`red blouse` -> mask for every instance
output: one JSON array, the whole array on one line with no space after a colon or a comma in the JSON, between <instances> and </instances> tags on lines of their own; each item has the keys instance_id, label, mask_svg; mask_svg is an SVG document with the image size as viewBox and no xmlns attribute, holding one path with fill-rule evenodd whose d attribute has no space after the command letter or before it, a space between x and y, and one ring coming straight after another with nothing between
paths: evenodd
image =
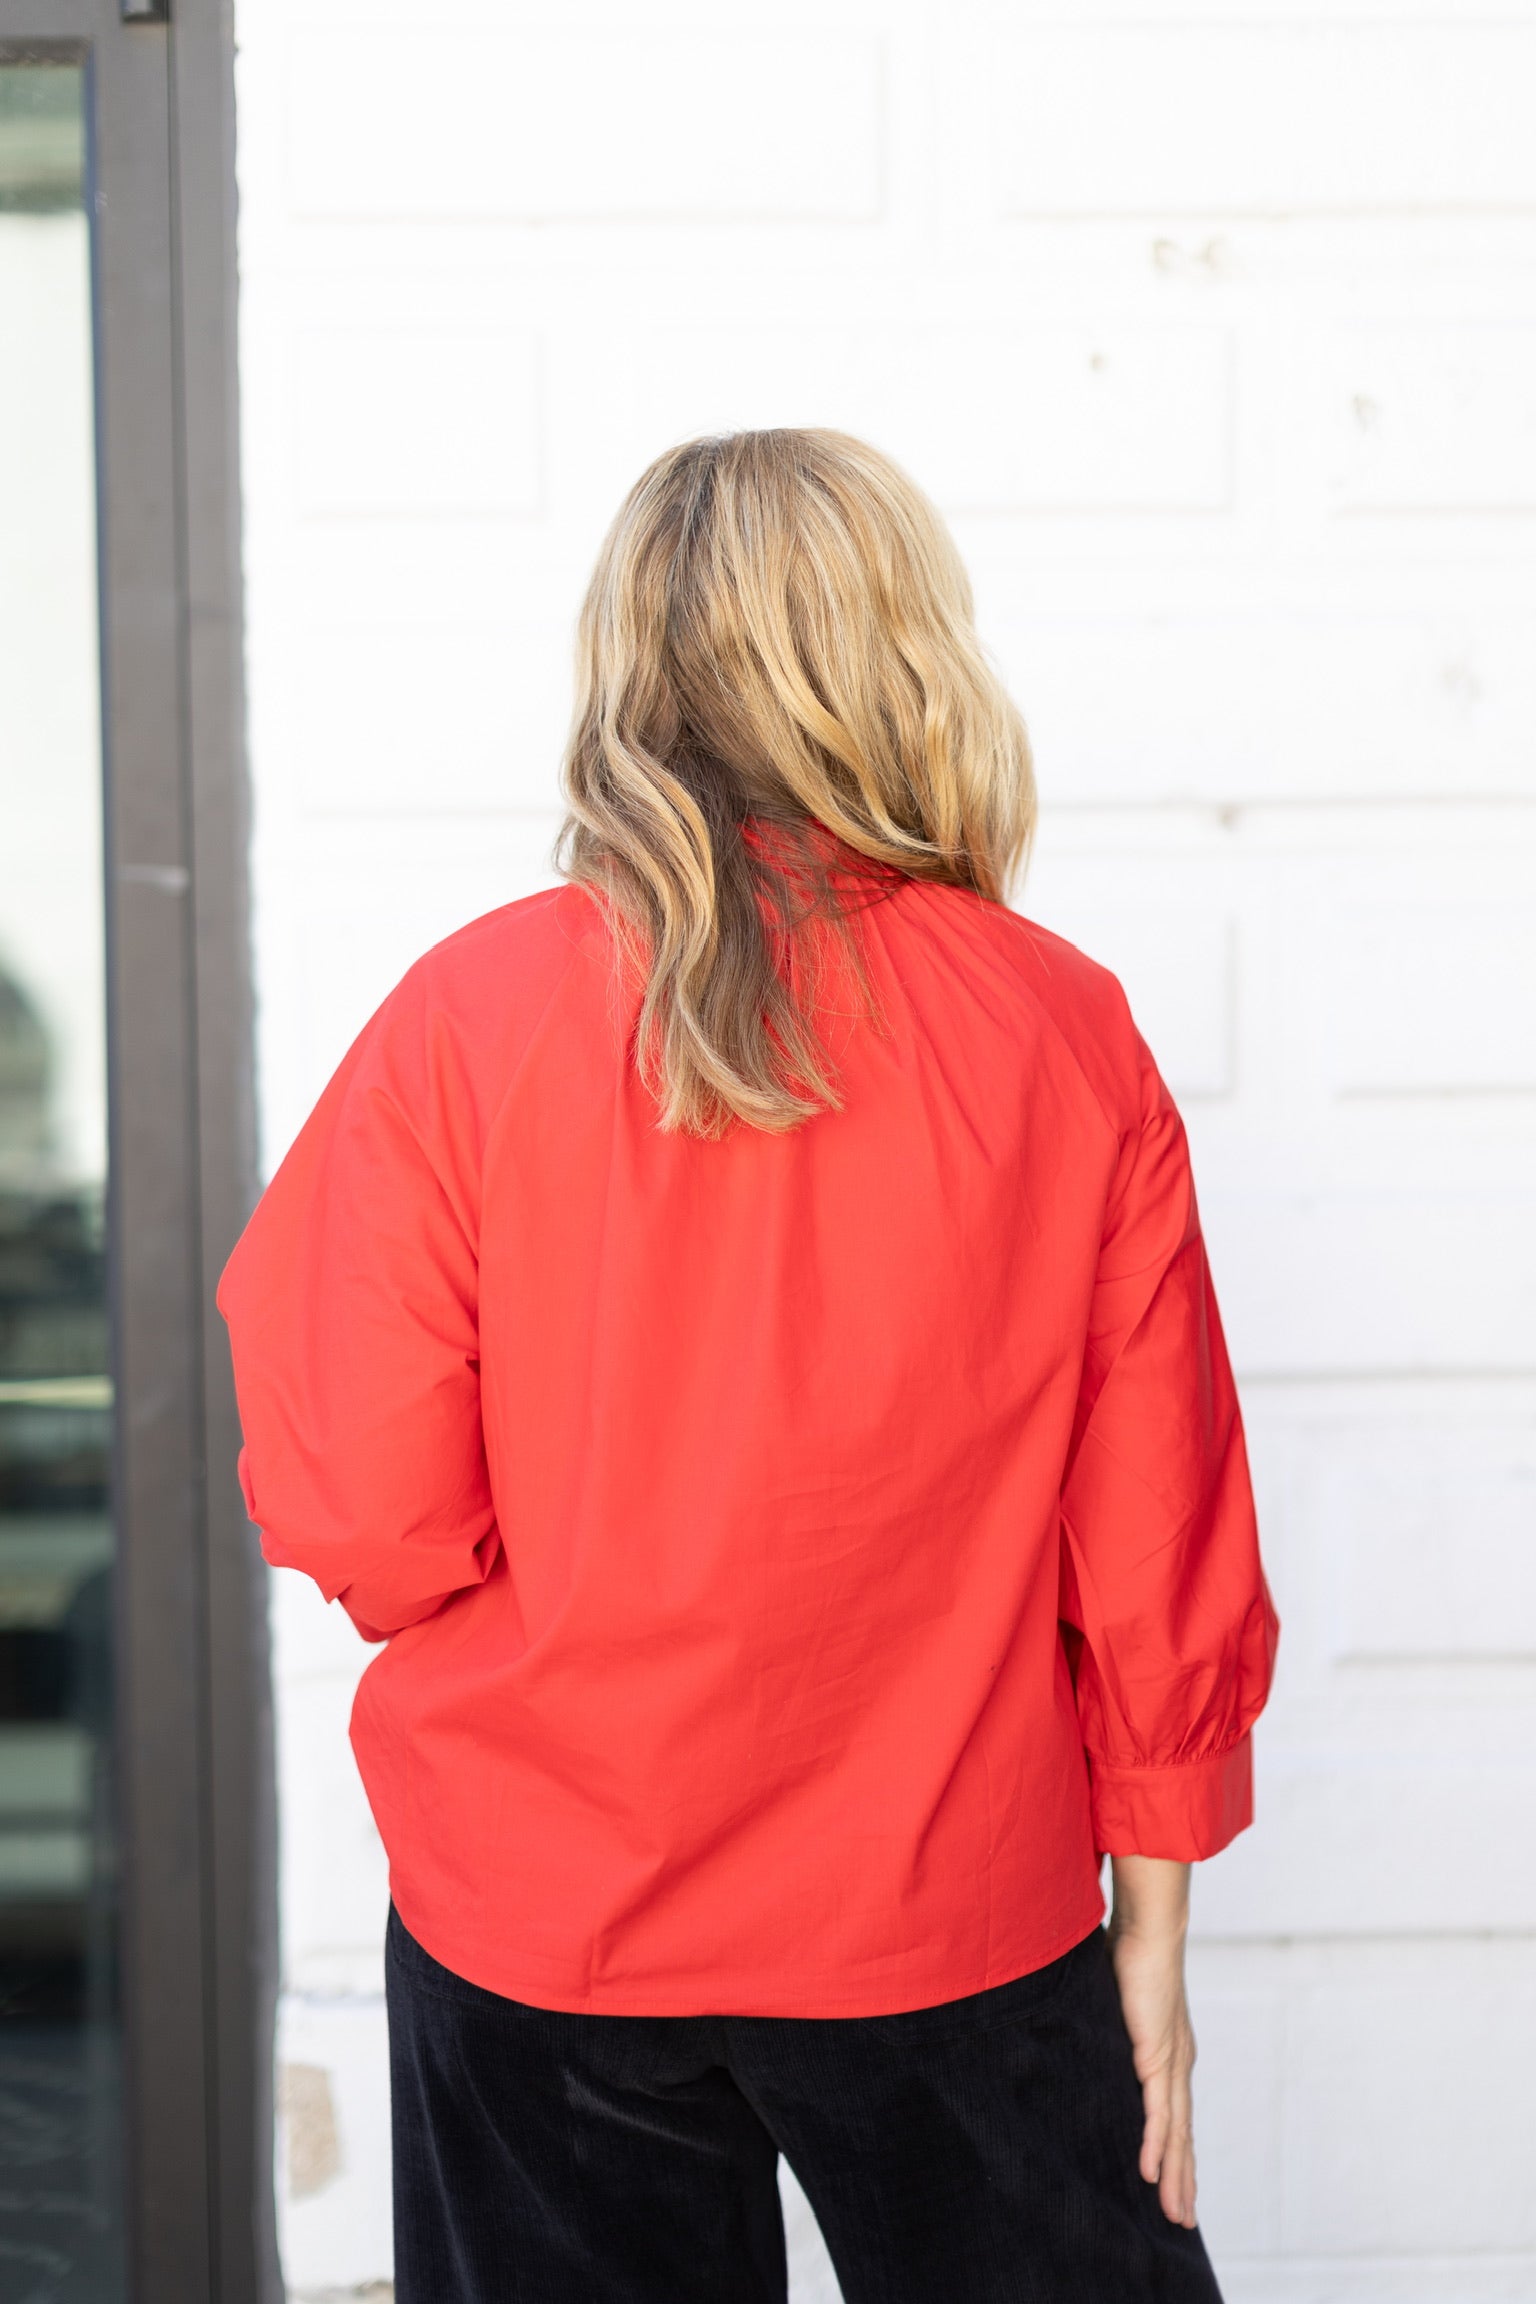
<instances>
[{"instance_id":1,"label":"red blouse","mask_svg":"<svg viewBox=\"0 0 1536 2304\"><path fill-rule=\"evenodd\" d=\"M269 1562L302 1568L380 1649L360 1682L351 1731L403 1921L441 1963L494 1992L567 2011L864 2015L933 2003L1003 1982L1053 1959L1102 1918L1099 1851L1202 1858L1251 1820L1250 1725L1267 1697L1278 1627L1260 1563L1239 1413L1199 1230L1183 1126L1111 975L1018 914L964 892L903 881L858 916L879 1027L837 999L829 1032L846 1106L779 1137L740 1127L718 1142L661 1132L628 1053L633 1013L594 899L569 886L493 911L425 954L361 1031L268 1188L220 1279L245 1435L239 1472Z\"/></svg>"}]
</instances>

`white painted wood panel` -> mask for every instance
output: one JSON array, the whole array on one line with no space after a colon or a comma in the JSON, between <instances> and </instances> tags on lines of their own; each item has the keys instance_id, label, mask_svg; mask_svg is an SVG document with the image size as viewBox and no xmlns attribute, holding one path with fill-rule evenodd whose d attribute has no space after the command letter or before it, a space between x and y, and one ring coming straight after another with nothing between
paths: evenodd
<instances>
[{"instance_id":1,"label":"white painted wood panel","mask_svg":"<svg viewBox=\"0 0 1536 2304\"><path fill-rule=\"evenodd\" d=\"M585 32L482 23L469 40L427 39L419 15L405 28L313 32L304 40L289 92L291 198L299 215L363 218L511 216L528 219L613 217L631 221L789 217L807 221L872 218L880 208L882 184L881 56L877 41L835 33L815 39L813 65L803 38L778 36L759 19L750 29L670 34L661 26Z\"/></svg>"},{"instance_id":2,"label":"white painted wood panel","mask_svg":"<svg viewBox=\"0 0 1536 2304\"><path fill-rule=\"evenodd\" d=\"M1536 73L1536 28L1517 19L1426 22L1394 12L1320 20L1292 7L1258 20L1099 17L1067 24L1045 22L987 42L983 81L991 93L999 204L1009 215L1052 217L1123 212L1250 214L1388 209L1411 212L1536 205L1536 156L1529 137L1528 95Z\"/></svg>"},{"instance_id":3,"label":"white painted wood panel","mask_svg":"<svg viewBox=\"0 0 1536 2304\"><path fill-rule=\"evenodd\" d=\"M296 500L300 513L369 516L531 514L540 508L541 478L538 345L528 333L511 327L419 323L412 325L312 325L301 331L295 348Z\"/></svg>"},{"instance_id":4,"label":"white painted wood panel","mask_svg":"<svg viewBox=\"0 0 1536 2304\"><path fill-rule=\"evenodd\" d=\"M572 617L603 525L648 456L689 430L746 423L831 422L889 446L949 512L975 575L981 625L1031 723L1045 810L1024 908L1114 966L1186 1112L1220 1299L1239 1369L1282 1641L1276 1697L1258 1733L1259 1824L1199 1876L1195 1973L1205 2221L1230 2304L1522 2304L1536 2296L1527 2039L1536 1930L1536 1043L1536 592L1530 547L1536 503L1536 25L1527 6L1297 0L1131 0L1111 11L1011 0L592 0L573 18L525 0L462 0L430 22L403 0L241 0L242 365L263 1140L270 1168L366 1015L425 944L548 879ZM294 2294L318 2297L389 2274L380 1951L383 1863L347 1753L344 1717L367 1650L305 1587L281 1578L275 1604L283 1833L284 2056L328 2075L342 2160L316 2192L284 2198L284 2241ZM836 2290L791 2188L796 2304L830 2304Z\"/></svg>"}]
</instances>

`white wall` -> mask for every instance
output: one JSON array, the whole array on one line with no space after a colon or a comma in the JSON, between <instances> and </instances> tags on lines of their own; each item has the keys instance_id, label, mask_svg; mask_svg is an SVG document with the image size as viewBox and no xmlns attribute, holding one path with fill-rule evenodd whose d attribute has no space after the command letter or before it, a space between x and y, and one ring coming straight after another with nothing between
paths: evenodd
<instances>
[{"instance_id":1,"label":"white wall","mask_svg":"<svg viewBox=\"0 0 1536 2304\"><path fill-rule=\"evenodd\" d=\"M546 878L573 611L602 526L640 465L666 441L712 425L816 420L865 432L903 458L949 512L976 578L982 623L1033 725L1045 823L1025 906L1119 968L1189 1115L1219 1287L1242 1378L1283 1636L1279 1688L1260 1737L1259 1826L1200 1876L1195 1956L1204 2222L1232 2304L1536 2300L1536 1939L1536 1334L1536 648L1536 136L1536 8L1184 0L1094 8L1016 0L642 0L538 10L514 0L244 0L239 12L245 433L263 1109L270 1166L362 1017L427 940ZM284 2228L290 2281L304 2294L388 2276L379 1948L385 1874L343 1737L360 1645L297 1579L275 1579L283 1812L284 2058L297 2068Z\"/></svg>"}]
</instances>

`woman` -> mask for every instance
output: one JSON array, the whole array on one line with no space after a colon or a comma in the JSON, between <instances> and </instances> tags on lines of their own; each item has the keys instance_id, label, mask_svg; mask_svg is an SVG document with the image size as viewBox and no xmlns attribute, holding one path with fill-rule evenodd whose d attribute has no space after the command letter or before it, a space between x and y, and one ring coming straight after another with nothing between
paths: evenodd
<instances>
[{"instance_id":1,"label":"woman","mask_svg":"<svg viewBox=\"0 0 1536 2304\"><path fill-rule=\"evenodd\" d=\"M361 1032L268 1189L221 1279L244 1425L243 1488L270 1562L303 1568L374 1642L351 1733L391 1866L388 1968L399 2304L754 2304L785 2295L776 2156L792 2163L818 2215L848 2303L1174 2304L1217 2296L1196 2223L1183 1953L1189 1870L1251 1819L1249 1728L1266 1697L1278 1629L1258 1555L1242 1435L1177 1114L1111 975L1004 906L1035 808L1026 733L975 640L967 577L934 509L882 455L835 432L771 431L696 441L662 456L633 488L604 546L582 616L561 887L480 918L421 958Z\"/></svg>"}]
</instances>

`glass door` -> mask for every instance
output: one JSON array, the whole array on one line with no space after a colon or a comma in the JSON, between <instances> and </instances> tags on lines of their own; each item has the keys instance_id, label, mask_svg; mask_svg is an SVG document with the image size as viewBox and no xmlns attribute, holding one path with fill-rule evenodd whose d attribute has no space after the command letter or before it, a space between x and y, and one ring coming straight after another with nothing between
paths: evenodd
<instances>
[{"instance_id":1,"label":"glass door","mask_svg":"<svg viewBox=\"0 0 1536 2304\"><path fill-rule=\"evenodd\" d=\"M105 1246L107 1163L106 1009L92 323L83 64L60 60L0 65L0 458L0 1464L0 2295L68 2304L119 2304L124 2292L116 1806L114 1794L112 1416Z\"/></svg>"},{"instance_id":2,"label":"glass door","mask_svg":"<svg viewBox=\"0 0 1536 2304\"><path fill-rule=\"evenodd\" d=\"M211 1288L254 1195L242 737L234 316L233 68L227 1L51 0L0 0L0 2304L279 2304L269 2165L275 1908L264 1579L233 1474L238 1428Z\"/></svg>"}]
</instances>

